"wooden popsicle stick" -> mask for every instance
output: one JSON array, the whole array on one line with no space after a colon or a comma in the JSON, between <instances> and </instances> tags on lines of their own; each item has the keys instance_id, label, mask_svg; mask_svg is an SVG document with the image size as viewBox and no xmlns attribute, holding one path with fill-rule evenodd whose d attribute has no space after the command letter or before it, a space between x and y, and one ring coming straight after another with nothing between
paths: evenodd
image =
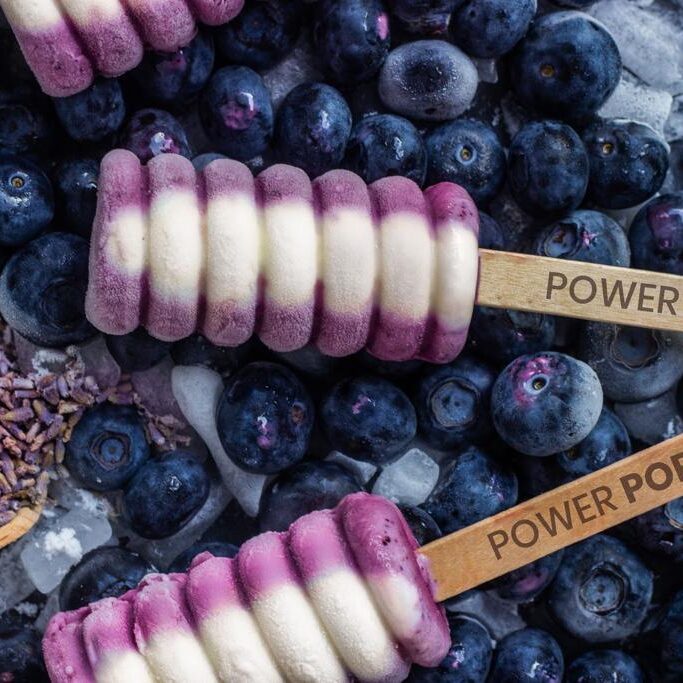
<instances>
[{"instance_id":1,"label":"wooden popsicle stick","mask_svg":"<svg viewBox=\"0 0 683 683\"><path fill-rule=\"evenodd\" d=\"M457 595L568 546L592 536L683 496L683 435L679 435L618 462L420 548L418 552L427 558L436 584L436 600L441 601Z\"/></svg>"},{"instance_id":2,"label":"wooden popsicle stick","mask_svg":"<svg viewBox=\"0 0 683 683\"><path fill-rule=\"evenodd\" d=\"M25 534L36 524L40 517L42 510L42 506L26 507L20 509L12 520L6 524L0 527L0 549L5 547L22 537Z\"/></svg>"},{"instance_id":3,"label":"wooden popsicle stick","mask_svg":"<svg viewBox=\"0 0 683 683\"><path fill-rule=\"evenodd\" d=\"M642 327L683 332L683 277L670 274L586 263L561 259L481 249L480 253L480 270L477 303L484 306L535 312Z\"/></svg>"}]
</instances>

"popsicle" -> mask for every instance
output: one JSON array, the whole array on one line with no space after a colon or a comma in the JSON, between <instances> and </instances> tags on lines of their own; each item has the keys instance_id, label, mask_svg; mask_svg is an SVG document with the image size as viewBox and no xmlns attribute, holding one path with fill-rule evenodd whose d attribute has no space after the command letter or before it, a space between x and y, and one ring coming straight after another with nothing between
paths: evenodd
<instances>
[{"instance_id":1,"label":"popsicle","mask_svg":"<svg viewBox=\"0 0 683 683\"><path fill-rule=\"evenodd\" d=\"M15 34L26 60L44 91L55 98L77 94L91 85L95 76L117 77L139 65L145 48L161 51L172 52L188 44L197 32L197 22L213 25L226 24L241 12L245 0L0 0L0 6Z\"/></svg>"},{"instance_id":2,"label":"popsicle","mask_svg":"<svg viewBox=\"0 0 683 683\"><path fill-rule=\"evenodd\" d=\"M438 665L450 648L450 635L443 608L437 603L677 498L683 496L683 434L419 549L402 513L387 499L365 493L348 495L334 510L315 511L297 520L285 533L268 532L247 541L234 559L198 555L186 574L150 575L120 599L109 598L75 611L57 614L48 625L42 645L52 683L113 683L157 681L161 683L258 683L399 682L405 680L412 663L427 667ZM561 507L575 523L542 533L541 523L536 524L537 536L529 533L534 521ZM669 486L662 488L662 472Z\"/></svg>"},{"instance_id":3,"label":"popsicle","mask_svg":"<svg viewBox=\"0 0 683 683\"><path fill-rule=\"evenodd\" d=\"M465 189L446 181L423 191L408 178L387 177L368 186L351 171L333 170L311 182L303 170L283 165L272 166L254 178L245 164L220 158L198 173L187 158L169 154L158 156L143 167L133 153L115 149L102 160L96 216L92 236L86 315L93 325L107 334L122 335L144 326L153 337L172 342L199 332L217 346L237 346L255 334L274 351L287 352L312 344L329 356L347 356L364 348L382 360L401 361L417 358L440 364L456 359L464 346L475 301L483 305L558 314L617 323L683 331L683 279L673 275L478 249L478 211Z\"/></svg>"}]
</instances>

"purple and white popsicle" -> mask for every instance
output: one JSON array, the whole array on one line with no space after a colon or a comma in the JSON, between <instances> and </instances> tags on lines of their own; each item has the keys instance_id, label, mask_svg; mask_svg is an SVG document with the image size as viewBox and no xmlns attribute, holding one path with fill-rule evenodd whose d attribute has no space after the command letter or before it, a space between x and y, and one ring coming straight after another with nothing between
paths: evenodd
<instances>
[{"instance_id":1,"label":"purple and white popsicle","mask_svg":"<svg viewBox=\"0 0 683 683\"><path fill-rule=\"evenodd\" d=\"M95 76L117 77L136 67L141 61L145 47L160 51L172 52L189 44L197 30L197 22L215 25L227 23L241 12L245 0L0 0L0 5L16 36L26 60L44 91L55 98L77 94L91 85Z\"/></svg>"},{"instance_id":2,"label":"purple and white popsicle","mask_svg":"<svg viewBox=\"0 0 683 683\"><path fill-rule=\"evenodd\" d=\"M478 272L478 212L467 192L453 183L441 183L423 192L407 178L390 177L367 186L358 176L343 170L332 171L311 182L302 170L282 165L273 166L254 178L240 162L218 159L197 174L189 160L176 155L160 155L143 168L133 153L115 149L102 162L97 216L94 223L86 312L90 322L107 334L125 334L142 325L156 338L174 342L198 331L219 346L238 345L256 334L275 351L292 351L313 342L325 355L346 356L365 348L382 360L421 358L435 363L452 361L462 351L474 305Z\"/></svg>"},{"instance_id":3,"label":"purple and white popsicle","mask_svg":"<svg viewBox=\"0 0 683 683\"><path fill-rule=\"evenodd\" d=\"M449 630L443 609L434 603L428 568L417 559L417 545L399 510L386 499L363 493L350 495L334 510L314 512L296 521L286 533L265 533L245 543L235 559L216 558L207 553L197 557L187 574L149 575L137 588L118 599L108 599L73 612L57 614L49 623L42 645L52 683L121 683L125 681L169 683L285 683L346 683L352 679L364 683L398 683L407 677L411 663L436 667L450 648Z\"/></svg>"}]
</instances>

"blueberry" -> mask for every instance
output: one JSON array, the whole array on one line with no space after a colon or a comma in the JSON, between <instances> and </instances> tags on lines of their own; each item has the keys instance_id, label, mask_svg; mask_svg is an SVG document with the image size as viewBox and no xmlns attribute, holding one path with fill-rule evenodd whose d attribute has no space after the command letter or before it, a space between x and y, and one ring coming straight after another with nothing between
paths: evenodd
<instances>
[{"instance_id":1,"label":"blueberry","mask_svg":"<svg viewBox=\"0 0 683 683\"><path fill-rule=\"evenodd\" d=\"M75 610L104 598L119 597L131 589L135 588L145 575L155 571L154 567L137 554L120 547L100 547L86 553L78 563L72 567L62 581L59 588L59 608L65 611Z\"/></svg>"},{"instance_id":2,"label":"blueberry","mask_svg":"<svg viewBox=\"0 0 683 683\"><path fill-rule=\"evenodd\" d=\"M229 23L218 28L215 34L216 46L219 53L228 61L260 70L272 68L293 49L301 30L302 8L299 0L249 0L239 16Z\"/></svg>"},{"instance_id":3,"label":"blueberry","mask_svg":"<svg viewBox=\"0 0 683 683\"><path fill-rule=\"evenodd\" d=\"M671 676L672 681L683 679L683 591L680 591L671 602L664 618L660 624L659 630L661 661L666 673Z\"/></svg>"},{"instance_id":4,"label":"blueberry","mask_svg":"<svg viewBox=\"0 0 683 683\"><path fill-rule=\"evenodd\" d=\"M420 432L431 446L444 450L467 443L479 443L486 440L493 431L490 414L490 402L491 392L496 375L492 367L485 362L474 357L465 355L460 357L450 365L429 367L419 380L414 401Z\"/></svg>"},{"instance_id":5,"label":"blueberry","mask_svg":"<svg viewBox=\"0 0 683 683\"><path fill-rule=\"evenodd\" d=\"M60 347L83 342L94 335L95 331L85 317L85 295L87 286L89 246L85 240L75 235L62 233L50 233L30 242L13 255L5 266L0 277L0 314L15 331L39 346Z\"/></svg>"},{"instance_id":6,"label":"blueberry","mask_svg":"<svg viewBox=\"0 0 683 683\"><path fill-rule=\"evenodd\" d=\"M180 573L188 571L192 562L196 556L207 551L215 557L225 557L232 558L237 555L239 548L231 543L219 542L207 542L199 541L189 547L174 559L168 568L168 572L179 572Z\"/></svg>"},{"instance_id":7,"label":"blueberry","mask_svg":"<svg viewBox=\"0 0 683 683\"><path fill-rule=\"evenodd\" d=\"M507 239L505 234L497 221L487 214L479 211L479 247L482 249L503 250L507 250Z\"/></svg>"},{"instance_id":8,"label":"blueberry","mask_svg":"<svg viewBox=\"0 0 683 683\"><path fill-rule=\"evenodd\" d=\"M508 363L521 355L542 351L552 346L556 331L556 322L554 317L537 313L482 307L477 307L472 320L469 336L473 349L483 356L504 364Z\"/></svg>"},{"instance_id":9,"label":"blueberry","mask_svg":"<svg viewBox=\"0 0 683 683\"><path fill-rule=\"evenodd\" d=\"M41 637L38 631L32 626L6 624L0 627L0 680L15 683L49 683L49 679L44 666L41 645Z\"/></svg>"},{"instance_id":10,"label":"blueberry","mask_svg":"<svg viewBox=\"0 0 683 683\"><path fill-rule=\"evenodd\" d=\"M68 97L54 99L55 110L62 125L69 136L77 142L100 142L117 132L121 127L124 121L126 113L126 107L121 87L118 80L100 78L84 91Z\"/></svg>"},{"instance_id":11,"label":"blueberry","mask_svg":"<svg viewBox=\"0 0 683 683\"><path fill-rule=\"evenodd\" d=\"M551 0L552 4L561 7L575 9L585 9L597 2L597 0Z\"/></svg>"},{"instance_id":12,"label":"blueberry","mask_svg":"<svg viewBox=\"0 0 683 683\"><path fill-rule=\"evenodd\" d=\"M54 122L54 113L46 105L46 101L31 94L25 96L20 92L12 91L0 92L0 147L3 151L23 155L23 154L42 155L51 150L56 138L56 126ZM48 106L50 100L46 98Z\"/></svg>"},{"instance_id":13,"label":"blueberry","mask_svg":"<svg viewBox=\"0 0 683 683\"><path fill-rule=\"evenodd\" d=\"M108 350L123 372L128 373L144 371L158 364L167 356L171 348L171 344L157 339L148 334L144 328L141 327L126 335L105 335L105 340Z\"/></svg>"},{"instance_id":14,"label":"blueberry","mask_svg":"<svg viewBox=\"0 0 683 683\"><path fill-rule=\"evenodd\" d=\"M136 154L142 162L146 163L156 156L166 153L178 154L188 158L192 158L192 153L185 130L176 118L166 111L155 109L143 109L134 113L130 119L122 136L120 145Z\"/></svg>"},{"instance_id":15,"label":"blueberry","mask_svg":"<svg viewBox=\"0 0 683 683\"><path fill-rule=\"evenodd\" d=\"M491 58L498 57L510 51L524 37L537 10L537 0L518 0L512 3L507 0L470 0L454 12L450 24L450 31L454 42L468 54L480 58Z\"/></svg>"},{"instance_id":16,"label":"blueberry","mask_svg":"<svg viewBox=\"0 0 683 683\"><path fill-rule=\"evenodd\" d=\"M419 132L411 122L401 117L391 114L372 114L364 117L353 127L346 151L344 162L345 167L361 176L369 184L383 177L399 175L407 177L420 185L424 183L427 167L427 154L425 144Z\"/></svg>"},{"instance_id":17,"label":"blueberry","mask_svg":"<svg viewBox=\"0 0 683 683\"><path fill-rule=\"evenodd\" d=\"M396 48L388 55L379 76L379 92L382 102L391 110L410 118L421 120L443 121L457 117L469 107L477 91L478 75L476 68L468 56L449 43L439 40L424 40L404 44Z\"/></svg>"},{"instance_id":18,"label":"blueberry","mask_svg":"<svg viewBox=\"0 0 683 683\"><path fill-rule=\"evenodd\" d=\"M501 189L505 176L506 159L503 147L494 129L481 121L461 119L436 127L425 139L429 157L428 172L428 183L434 184L444 181L452 182L463 186L478 204L487 204Z\"/></svg>"},{"instance_id":19,"label":"blueberry","mask_svg":"<svg viewBox=\"0 0 683 683\"><path fill-rule=\"evenodd\" d=\"M334 377L343 361L339 358L328 356L320 352L315 345L310 344L299 349L285 352L276 352L276 357L282 362L294 369L297 373L305 375L310 378L327 381Z\"/></svg>"},{"instance_id":20,"label":"blueberry","mask_svg":"<svg viewBox=\"0 0 683 683\"><path fill-rule=\"evenodd\" d=\"M598 121L584 130L582 137L589 157L590 174L587 197L598 206L609 209L621 209L635 206L647 200L657 193L662 186L669 167L669 150L663 139L650 127L633 121L611 119Z\"/></svg>"},{"instance_id":21,"label":"blueberry","mask_svg":"<svg viewBox=\"0 0 683 683\"><path fill-rule=\"evenodd\" d=\"M637 633L649 609L653 592L653 577L650 571L633 552L620 541L607 535L598 535L571 547L566 550L559 570L549 592L548 604L552 613L570 634L591 643L605 643L624 639Z\"/></svg>"},{"instance_id":22,"label":"blueberry","mask_svg":"<svg viewBox=\"0 0 683 683\"><path fill-rule=\"evenodd\" d=\"M201 335L196 334L174 343L171 348L171 355L176 365L201 365L215 370L221 373L230 374L236 370L244 359L249 349L248 343L239 347L220 347L213 344Z\"/></svg>"},{"instance_id":23,"label":"blueberry","mask_svg":"<svg viewBox=\"0 0 683 683\"><path fill-rule=\"evenodd\" d=\"M210 486L210 480L207 471L192 454L178 450L166 454L157 460L151 460L138 470L126 487L123 504L125 516L134 532L146 539L160 539L173 535L188 523L200 509L208 497Z\"/></svg>"},{"instance_id":24,"label":"blueberry","mask_svg":"<svg viewBox=\"0 0 683 683\"><path fill-rule=\"evenodd\" d=\"M639 211L632 223L629 235L632 253L633 264L635 268L665 272L683 276L683 192L678 193L662 195L653 199Z\"/></svg>"},{"instance_id":25,"label":"blueberry","mask_svg":"<svg viewBox=\"0 0 683 683\"><path fill-rule=\"evenodd\" d=\"M544 115L574 121L585 121L598 111L615 89L620 79L622 64L620 54L615 42L604 26L586 14L569 11L543 15L533 22L528 33L511 54L510 73L512 86L523 105Z\"/></svg>"},{"instance_id":26,"label":"blueberry","mask_svg":"<svg viewBox=\"0 0 683 683\"><path fill-rule=\"evenodd\" d=\"M54 216L55 208L53 190L50 181L44 171L37 165L31 161L13 154L1 153L0 158L0 247L17 247L35 238L48 227Z\"/></svg>"},{"instance_id":27,"label":"blueberry","mask_svg":"<svg viewBox=\"0 0 683 683\"><path fill-rule=\"evenodd\" d=\"M311 83L298 86L287 95L278 111L275 124L274 147L280 161L303 168L311 177L316 177L340 165L351 132L352 120L351 112L343 96L334 88L323 83Z\"/></svg>"},{"instance_id":28,"label":"blueberry","mask_svg":"<svg viewBox=\"0 0 683 683\"><path fill-rule=\"evenodd\" d=\"M405 452L406 447L416 434L416 415L413 406L403 391L387 380L375 377L367 376L344 379L333 387L324 398L321 408L322 425L333 448L353 458L370 461L378 465L390 462Z\"/></svg>"},{"instance_id":29,"label":"blueberry","mask_svg":"<svg viewBox=\"0 0 683 683\"><path fill-rule=\"evenodd\" d=\"M514 453L514 465L518 476L520 492L520 500L526 500L538 496L575 479L559 466L556 458L541 458L533 456L528 456L518 453Z\"/></svg>"},{"instance_id":30,"label":"blueberry","mask_svg":"<svg viewBox=\"0 0 683 683\"><path fill-rule=\"evenodd\" d=\"M442 537L442 533L434 519L425 511L418 507L412 506L400 505L399 507L406 521L419 545L423 546Z\"/></svg>"},{"instance_id":31,"label":"blueberry","mask_svg":"<svg viewBox=\"0 0 683 683\"><path fill-rule=\"evenodd\" d=\"M564 124L551 121L529 122L514 136L510 147L508 161L508 182L514 198L523 209L534 216L560 215L576 209L581 203L587 188L589 173L588 158L582 141L572 128Z\"/></svg>"},{"instance_id":32,"label":"blueberry","mask_svg":"<svg viewBox=\"0 0 683 683\"><path fill-rule=\"evenodd\" d=\"M447 655L437 668L430 669L414 666L408 679L409 683L485 683L490 666L493 652L492 639L486 628L472 618L465 616L449 614L449 623L451 635L451 647Z\"/></svg>"},{"instance_id":33,"label":"blueberry","mask_svg":"<svg viewBox=\"0 0 683 683\"><path fill-rule=\"evenodd\" d=\"M129 74L139 92L143 94L146 100L153 101L163 106L179 107L193 99L205 86L211 74L214 63L214 46L211 34L201 29L187 46L171 53L147 51L140 65Z\"/></svg>"},{"instance_id":34,"label":"blueberry","mask_svg":"<svg viewBox=\"0 0 683 683\"><path fill-rule=\"evenodd\" d=\"M647 553L652 553L659 557L678 563L683 563L683 498L679 498L634 519L628 524L629 540L635 544Z\"/></svg>"},{"instance_id":35,"label":"blueberry","mask_svg":"<svg viewBox=\"0 0 683 683\"><path fill-rule=\"evenodd\" d=\"M262 154L268 146L273 132L273 109L270 95L260 75L248 67L228 66L215 72L201 96L199 110L202 123L216 150L238 160L245 161Z\"/></svg>"},{"instance_id":36,"label":"blueberry","mask_svg":"<svg viewBox=\"0 0 683 683\"><path fill-rule=\"evenodd\" d=\"M279 475L270 483L264 492L260 507L259 520L261 530L285 531L297 518L315 510L334 508L346 496L361 490L360 484L353 473L341 465L330 462L304 462Z\"/></svg>"},{"instance_id":37,"label":"blueberry","mask_svg":"<svg viewBox=\"0 0 683 683\"><path fill-rule=\"evenodd\" d=\"M522 356L510 363L499 376L494 386L491 401L494 425L504 441L517 450L528 455L547 456L573 447L587 437L599 419L603 403L603 394L598 377L588 365L567 355L556 352L542 352Z\"/></svg>"},{"instance_id":38,"label":"blueberry","mask_svg":"<svg viewBox=\"0 0 683 683\"><path fill-rule=\"evenodd\" d=\"M631 442L626 428L620 419L611 411L604 407L595 426L586 438L573 447L558 454L558 461L560 465L567 473L576 477L587 475L600 469L608 466L632 454Z\"/></svg>"},{"instance_id":39,"label":"blueberry","mask_svg":"<svg viewBox=\"0 0 683 683\"><path fill-rule=\"evenodd\" d=\"M645 683L646 681L643 671L634 659L621 650L597 650L586 653L574 660L568 668L566 674L566 683L604 683L608 682L621 683Z\"/></svg>"},{"instance_id":40,"label":"blueberry","mask_svg":"<svg viewBox=\"0 0 683 683\"><path fill-rule=\"evenodd\" d=\"M528 603L536 599L552 582L561 564L563 551L561 551L544 557L506 574L489 583L487 587L491 589L502 599L517 603Z\"/></svg>"},{"instance_id":41,"label":"blueberry","mask_svg":"<svg viewBox=\"0 0 683 683\"><path fill-rule=\"evenodd\" d=\"M385 0L392 13L399 21L404 28L410 32L428 35L440 35L446 33L454 10L467 0Z\"/></svg>"},{"instance_id":42,"label":"blueberry","mask_svg":"<svg viewBox=\"0 0 683 683\"><path fill-rule=\"evenodd\" d=\"M423 506L445 534L452 533L511 507L517 502L518 492L517 478L514 474L483 451L475 447L470 447L459 454L449 463L443 467L440 482Z\"/></svg>"},{"instance_id":43,"label":"blueberry","mask_svg":"<svg viewBox=\"0 0 683 683\"><path fill-rule=\"evenodd\" d=\"M618 223L603 213L587 210L576 210L544 229L537 235L532 251L539 255L554 258L564 258L569 260L625 267L629 267L631 258L629 242L625 232Z\"/></svg>"},{"instance_id":44,"label":"blueberry","mask_svg":"<svg viewBox=\"0 0 683 683\"><path fill-rule=\"evenodd\" d=\"M99 163L93 159L81 158L79 159L65 160L58 165L54 173L56 201L63 228L89 239L96 212L99 171Z\"/></svg>"},{"instance_id":45,"label":"blueberry","mask_svg":"<svg viewBox=\"0 0 683 683\"><path fill-rule=\"evenodd\" d=\"M316 5L313 32L317 55L333 80L343 84L356 84L372 78L377 72L386 58L390 46L389 19L380 0L319 0Z\"/></svg>"},{"instance_id":46,"label":"blueberry","mask_svg":"<svg viewBox=\"0 0 683 683\"><path fill-rule=\"evenodd\" d=\"M229 378L218 405L216 417L218 433L226 453L241 468L254 473L272 474L290 467L303 459L307 450L314 419L314 408L306 389L295 375L286 367L271 363L260 362L247 365Z\"/></svg>"},{"instance_id":47,"label":"blueberry","mask_svg":"<svg viewBox=\"0 0 683 683\"><path fill-rule=\"evenodd\" d=\"M130 406L103 403L86 411L74 429L71 440L66 445L65 465L73 475L77 477L86 488L97 491L111 491L123 488L132 477L149 459L150 451L146 438L143 423L136 410Z\"/></svg>"},{"instance_id":48,"label":"blueberry","mask_svg":"<svg viewBox=\"0 0 683 683\"><path fill-rule=\"evenodd\" d=\"M354 357L362 367L366 368L370 372L392 380L404 379L412 376L419 372L425 365L422 361L418 360L398 361L390 361L379 359L366 351L362 351Z\"/></svg>"},{"instance_id":49,"label":"blueberry","mask_svg":"<svg viewBox=\"0 0 683 683\"><path fill-rule=\"evenodd\" d=\"M256 519L247 515L236 499L232 499L202 536L200 540L204 542L217 542L234 545L238 547L248 539L259 534L258 523Z\"/></svg>"},{"instance_id":50,"label":"blueberry","mask_svg":"<svg viewBox=\"0 0 683 683\"><path fill-rule=\"evenodd\" d=\"M640 444L650 446L671 438L683 432L683 417L679 411L676 398L676 391L672 389L659 396L637 403L614 403L614 411L623 422L630 435Z\"/></svg>"},{"instance_id":51,"label":"blueberry","mask_svg":"<svg viewBox=\"0 0 683 683\"><path fill-rule=\"evenodd\" d=\"M677 333L590 322L585 324L579 339L578 356L592 367L599 376L605 395L615 401L630 403L651 399L671 389L683 375L683 337Z\"/></svg>"},{"instance_id":52,"label":"blueberry","mask_svg":"<svg viewBox=\"0 0 683 683\"><path fill-rule=\"evenodd\" d=\"M564 660L562 652L556 640L548 633L539 629L526 628L506 635L498 644L494 656L489 681L497 683L561 683L563 679L564 667Z\"/></svg>"}]
</instances>

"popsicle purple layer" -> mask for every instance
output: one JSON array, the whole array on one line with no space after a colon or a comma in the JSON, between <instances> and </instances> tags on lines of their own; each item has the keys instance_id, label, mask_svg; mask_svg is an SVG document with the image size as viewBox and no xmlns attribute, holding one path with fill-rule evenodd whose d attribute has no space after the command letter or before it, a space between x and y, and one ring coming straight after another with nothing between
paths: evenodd
<instances>
[{"instance_id":1,"label":"popsicle purple layer","mask_svg":"<svg viewBox=\"0 0 683 683\"><path fill-rule=\"evenodd\" d=\"M388 500L363 493L349 496L334 510L314 512L300 519L285 533L265 533L244 543L235 559L217 558L205 553L195 559L187 574L149 575L138 587L121 598L105 600L75 612L57 614L49 624L42 645L52 683L135 680L146 683L153 680L188 683L233 680L257 683L320 682L400 683L407 677L411 663L434 667L443 659L450 645L449 630L444 611L433 602L430 574L416 554L417 544L399 510Z\"/></svg>"},{"instance_id":2,"label":"popsicle purple layer","mask_svg":"<svg viewBox=\"0 0 683 683\"><path fill-rule=\"evenodd\" d=\"M15 34L26 60L44 91L54 97L66 97L82 91L91 85L96 75L111 77L122 75L139 64L145 47L160 51L172 52L189 44L197 31L197 22L218 25L229 22L242 11L244 0L0 0L0 4Z\"/></svg>"},{"instance_id":3,"label":"popsicle purple layer","mask_svg":"<svg viewBox=\"0 0 683 683\"><path fill-rule=\"evenodd\" d=\"M255 333L274 351L292 351L313 343L326 354L344 357L365 347L380 359L399 361L417 358L443 363L454 360L463 348L473 309L478 277L478 211L468 194L455 184L443 183L424 192L408 178L385 178L367 188L361 179L348 171L332 171L311 183L302 170L277 164L253 179L245 166L235 161L217 160L197 174L187 159L174 155L157 156L143 171L132 154L116 150L104 158L92 247L90 282L86 305L87 318L100 330L117 335L141 325L159 339L173 341L199 331L217 345L238 345ZM129 207L141 206L138 215Z\"/></svg>"}]
</instances>

